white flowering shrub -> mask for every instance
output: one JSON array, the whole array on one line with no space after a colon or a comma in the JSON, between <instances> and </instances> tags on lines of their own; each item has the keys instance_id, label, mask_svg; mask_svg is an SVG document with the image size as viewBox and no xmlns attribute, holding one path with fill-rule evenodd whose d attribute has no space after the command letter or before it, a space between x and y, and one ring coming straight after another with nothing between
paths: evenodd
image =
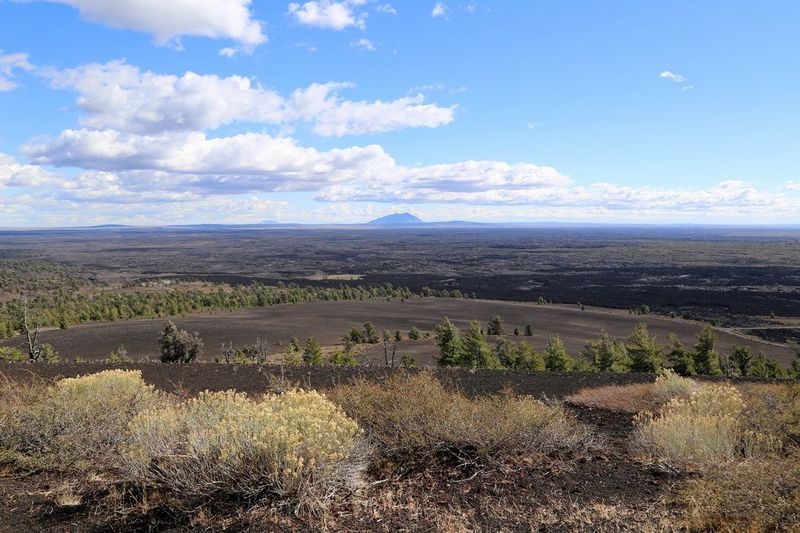
<instances>
[{"instance_id":1,"label":"white flowering shrub","mask_svg":"<svg viewBox=\"0 0 800 533\"><path fill-rule=\"evenodd\" d=\"M188 401L149 410L138 415L129 424L129 440L121 450L121 470L129 477L147 486L167 489L180 499L188 501L222 495L243 498L256 498L270 495L308 502L307 495L326 500L340 487L355 488L366 465L359 455L360 431L356 422L346 416L340 408L315 391L292 390L279 395L269 395L255 402L242 392L205 392Z\"/></svg>"},{"instance_id":2,"label":"white flowering shrub","mask_svg":"<svg viewBox=\"0 0 800 533\"><path fill-rule=\"evenodd\" d=\"M50 386L39 384L18 384L6 383L0 396L0 448L16 454L18 459L39 467L58 468L96 466L97 461L109 460L125 437L128 422L140 412L164 402L163 396L143 380L140 371L108 370L94 374L61 380Z\"/></svg>"}]
</instances>

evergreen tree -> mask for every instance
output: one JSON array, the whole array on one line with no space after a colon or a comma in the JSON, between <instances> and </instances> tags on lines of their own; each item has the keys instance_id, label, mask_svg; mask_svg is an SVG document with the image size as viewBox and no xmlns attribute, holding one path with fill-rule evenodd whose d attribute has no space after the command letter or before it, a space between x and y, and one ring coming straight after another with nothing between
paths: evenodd
<instances>
[{"instance_id":1,"label":"evergreen tree","mask_svg":"<svg viewBox=\"0 0 800 533\"><path fill-rule=\"evenodd\" d=\"M773 360L767 357L762 353L758 353L752 358L750 368L750 375L758 377L781 377L785 374L778 364Z\"/></svg>"},{"instance_id":2,"label":"evergreen tree","mask_svg":"<svg viewBox=\"0 0 800 533\"><path fill-rule=\"evenodd\" d=\"M496 343L493 350L495 358L499 361L502 366L508 368L516 368L516 361L515 361L517 353L514 344L505 338L501 338Z\"/></svg>"},{"instance_id":3,"label":"evergreen tree","mask_svg":"<svg viewBox=\"0 0 800 533\"><path fill-rule=\"evenodd\" d=\"M793 360L791 364L791 372L792 376L796 378L800 378L800 343L795 340L790 340L788 343L790 347L794 352L794 356Z\"/></svg>"},{"instance_id":4,"label":"evergreen tree","mask_svg":"<svg viewBox=\"0 0 800 533\"><path fill-rule=\"evenodd\" d=\"M734 345L728 358L733 369L741 376L746 376L750 375L750 369L753 358L753 353L749 347L741 345Z\"/></svg>"},{"instance_id":5,"label":"evergreen tree","mask_svg":"<svg viewBox=\"0 0 800 533\"><path fill-rule=\"evenodd\" d=\"M322 362L322 353L321 348L317 340L312 336L308 336L303 352L303 362L308 365L320 365Z\"/></svg>"},{"instance_id":6,"label":"evergreen tree","mask_svg":"<svg viewBox=\"0 0 800 533\"><path fill-rule=\"evenodd\" d=\"M470 368L500 368L501 364L494 356L490 347L486 341L479 321L471 321L463 338L460 360L460 365Z\"/></svg>"},{"instance_id":7,"label":"evergreen tree","mask_svg":"<svg viewBox=\"0 0 800 533\"><path fill-rule=\"evenodd\" d=\"M402 338L400 330L396 330L394 335L394 339L397 343L398 342L402 341Z\"/></svg>"},{"instance_id":8,"label":"evergreen tree","mask_svg":"<svg viewBox=\"0 0 800 533\"><path fill-rule=\"evenodd\" d=\"M677 335L670 333L668 338L669 350L667 354L667 358L673 371L678 374L684 376L690 376L695 375L694 356L681 342Z\"/></svg>"},{"instance_id":9,"label":"evergreen tree","mask_svg":"<svg viewBox=\"0 0 800 533\"><path fill-rule=\"evenodd\" d=\"M159 344L161 355L161 362L166 363L190 363L201 355L203 343L198 334L189 332L178 328L172 321L169 321L165 327L159 340Z\"/></svg>"},{"instance_id":10,"label":"evergreen tree","mask_svg":"<svg viewBox=\"0 0 800 533\"><path fill-rule=\"evenodd\" d=\"M379 343L379 339L375 329L371 322L366 322L364 325L364 342L371 344L375 344Z\"/></svg>"},{"instance_id":11,"label":"evergreen tree","mask_svg":"<svg viewBox=\"0 0 800 533\"><path fill-rule=\"evenodd\" d=\"M419 329L415 327L412 327L409 331L408 336L409 340L419 340L421 337L421 333Z\"/></svg>"},{"instance_id":12,"label":"evergreen tree","mask_svg":"<svg viewBox=\"0 0 800 533\"><path fill-rule=\"evenodd\" d=\"M644 372L653 373L658 371L661 367L661 357L663 349L658 343L656 337L649 334L646 323L640 323L635 326L633 331L629 337L626 345L626 349L630 362L630 370L633 372Z\"/></svg>"},{"instance_id":13,"label":"evergreen tree","mask_svg":"<svg viewBox=\"0 0 800 533\"><path fill-rule=\"evenodd\" d=\"M360 328L353 326L348 334L344 338L345 342L351 344L351 345L362 344L366 342L365 337Z\"/></svg>"},{"instance_id":14,"label":"evergreen tree","mask_svg":"<svg viewBox=\"0 0 800 533\"><path fill-rule=\"evenodd\" d=\"M518 327L515 327L514 330L514 334L515 336L519 336L520 335L520 331Z\"/></svg>"},{"instance_id":15,"label":"evergreen tree","mask_svg":"<svg viewBox=\"0 0 800 533\"><path fill-rule=\"evenodd\" d=\"M695 369L698 374L703 375L719 375L722 373L719 365L719 359L715 347L717 338L716 335L710 327L706 326L698 333L695 348Z\"/></svg>"},{"instance_id":16,"label":"evergreen tree","mask_svg":"<svg viewBox=\"0 0 800 533\"><path fill-rule=\"evenodd\" d=\"M527 324L524 329L524 332L525 336L529 336L527 337L533 336L534 332L533 333L533 328L531 324Z\"/></svg>"},{"instance_id":17,"label":"evergreen tree","mask_svg":"<svg viewBox=\"0 0 800 533\"><path fill-rule=\"evenodd\" d=\"M436 344L439 349L439 354L438 363L442 366L458 366L460 362L461 346L462 344L460 330L446 317L436 326L435 333Z\"/></svg>"},{"instance_id":18,"label":"evergreen tree","mask_svg":"<svg viewBox=\"0 0 800 533\"><path fill-rule=\"evenodd\" d=\"M541 354L538 352L526 342L520 342L516 348L514 356L514 369L541 371L546 369L545 361Z\"/></svg>"},{"instance_id":19,"label":"evergreen tree","mask_svg":"<svg viewBox=\"0 0 800 533\"><path fill-rule=\"evenodd\" d=\"M586 360L591 361L591 365L596 371L611 372L622 372L626 371L628 367L626 350L624 345L616 339L611 337L604 329L600 331L598 338L588 342L585 347L582 354Z\"/></svg>"},{"instance_id":20,"label":"evergreen tree","mask_svg":"<svg viewBox=\"0 0 800 533\"><path fill-rule=\"evenodd\" d=\"M331 355L329 359L329 363L336 366L357 366L358 362L352 354L348 352L340 350L335 350Z\"/></svg>"},{"instance_id":21,"label":"evergreen tree","mask_svg":"<svg viewBox=\"0 0 800 533\"><path fill-rule=\"evenodd\" d=\"M290 365L299 365L303 363L303 360L301 356L301 352L298 345L294 345L290 342L284 349L283 360L283 364Z\"/></svg>"},{"instance_id":22,"label":"evergreen tree","mask_svg":"<svg viewBox=\"0 0 800 533\"><path fill-rule=\"evenodd\" d=\"M498 315L494 315L490 320L488 324L487 333L490 336L500 336L504 335L504 328L502 318Z\"/></svg>"},{"instance_id":23,"label":"evergreen tree","mask_svg":"<svg viewBox=\"0 0 800 533\"><path fill-rule=\"evenodd\" d=\"M568 354L562 340L557 335L549 338L544 355L545 368L550 371L564 371L571 370L574 365L572 358Z\"/></svg>"},{"instance_id":24,"label":"evergreen tree","mask_svg":"<svg viewBox=\"0 0 800 533\"><path fill-rule=\"evenodd\" d=\"M294 351L298 352L302 351L300 346L299 341L296 337L292 337L289 342L289 347Z\"/></svg>"}]
</instances>

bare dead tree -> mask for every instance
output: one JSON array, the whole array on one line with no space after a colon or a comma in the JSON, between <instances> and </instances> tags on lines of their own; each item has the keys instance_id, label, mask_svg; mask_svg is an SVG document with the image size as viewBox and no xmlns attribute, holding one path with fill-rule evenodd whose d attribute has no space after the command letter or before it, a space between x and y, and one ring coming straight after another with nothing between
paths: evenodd
<instances>
[{"instance_id":1,"label":"bare dead tree","mask_svg":"<svg viewBox=\"0 0 800 533\"><path fill-rule=\"evenodd\" d=\"M221 342L220 350L225 363L231 363L235 354L236 350L232 341L227 344Z\"/></svg>"},{"instance_id":2,"label":"bare dead tree","mask_svg":"<svg viewBox=\"0 0 800 533\"><path fill-rule=\"evenodd\" d=\"M385 364L387 367L394 368L395 366L395 361L398 342L396 341L392 342L390 338L386 335L384 335L383 343L384 345L384 352ZM390 344L392 345L390 350Z\"/></svg>"},{"instance_id":3,"label":"bare dead tree","mask_svg":"<svg viewBox=\"0 0 800 533\"><path fill-rule=\"evenodd\" d=\"M257 338L254 348L255 361L257 364L261 364L265 363L269 354L269 342L265 339Z\"/></svg>"},{"instance_id":4,"label":"bare dead tree","mask_svg":"<svg viewBox=\"0 0 800 533\"><path fill-rule=\"evenodd\" d=\"M41 330L41 323L38 315L34 314L31 309L27 296L21 297L21 321L23 332L25 339L23 346L27 349L29 362L39 362L42 358L43 352L43 348L39 341L39 334Z\"/></svg>"}]
</instances>

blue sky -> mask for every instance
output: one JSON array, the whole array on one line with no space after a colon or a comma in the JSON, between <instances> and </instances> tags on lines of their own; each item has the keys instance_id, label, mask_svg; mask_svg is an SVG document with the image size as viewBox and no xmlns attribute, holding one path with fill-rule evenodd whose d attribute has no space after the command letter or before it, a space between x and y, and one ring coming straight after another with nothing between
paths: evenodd
<instances>
[{"instance_id":1,"label":"blue sky","mask_svg":"<svg viewBox=\"0 0 800 533\"><path fill-rule=\"evenodd\" d=\"M269 219L290 222L358 222L396 211L410 211L428 220L645 222L656 223L800 223L800 4L793 1L583 1L543 0L475 2L328 0L289 2L250 0L117 0L0 1L0 226L50 226L104 223L157 224L212 222L248 223Z\"/></svg>"}]
</instances>

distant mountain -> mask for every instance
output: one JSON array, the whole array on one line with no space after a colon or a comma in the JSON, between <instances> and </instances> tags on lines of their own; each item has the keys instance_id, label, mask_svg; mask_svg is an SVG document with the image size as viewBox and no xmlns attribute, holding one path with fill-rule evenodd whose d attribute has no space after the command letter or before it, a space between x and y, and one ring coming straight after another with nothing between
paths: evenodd
<instances>
[{"instance_id":1,"label":"distant mountain","mask_svg":"<svg viewBox=\"0 0 800 533\"><path fill-rule=\"evenodd\" d=\"M119 224L99 224L101 225L87 226L88 229L108 229L123 228L127 228L131 226Z\"/></svg>"},{"instance_id":2,"label":"distant mountain","mask_svg":"<svg viewBox=\"0 0 800 533\"><path fill-rule=\"evenodd\" d=\"M425 224L422 220L415 216L409 213L396 213L387 215L371 221L367 224L372 225L384 226L399 225L414 225Z\"/></svg>"},{"instance_id":3,"label":"distant mountain","mask_svg":"<svg viewBox=\"0 0 800 533\"><path fill-rule=\"evenodd\" d=\"M276 225L281 223L275 220L265 220L258 223L261 225Z\"/></svg>"}]
</instances>

